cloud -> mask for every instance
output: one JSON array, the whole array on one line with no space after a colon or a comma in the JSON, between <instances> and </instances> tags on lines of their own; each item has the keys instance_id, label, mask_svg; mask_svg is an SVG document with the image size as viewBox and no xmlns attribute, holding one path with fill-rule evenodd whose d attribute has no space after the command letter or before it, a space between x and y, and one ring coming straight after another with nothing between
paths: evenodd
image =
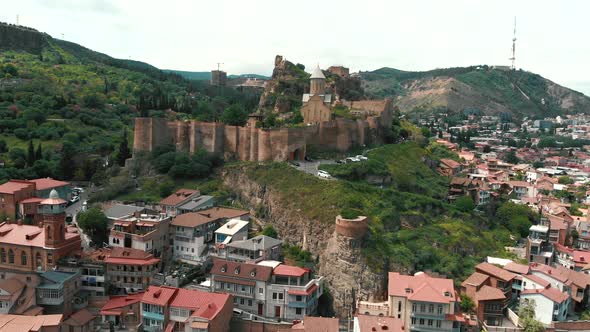
<instances>
[{"instance_id":1,"label":"cloud","mask_svg":"<svg viewBox=\"0 0 590 332\"><path fill-rule=\"evenodd\" d=\"M122 13L121 9L112 1L108 0L35 0L33 1L46 8L57 10L73 11L83 13L95 13L115 15Z\"/></svg>"}]
</instances>

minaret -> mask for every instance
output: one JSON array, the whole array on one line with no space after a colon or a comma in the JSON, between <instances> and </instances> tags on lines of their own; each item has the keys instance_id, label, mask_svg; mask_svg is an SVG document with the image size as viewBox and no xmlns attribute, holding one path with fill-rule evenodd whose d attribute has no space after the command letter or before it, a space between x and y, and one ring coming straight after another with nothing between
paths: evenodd
<instances>
[{"instance_id":1,"label":"minaret","mask_svg":"<svg viewBox=\"0 0 590 332\"><path fill-rule=\"evenodd\" d=\"M58 247L65 239L65 209L67 205L66 201L60 198L56 190L52 189L48 198L40 202L39 207L39 211L42 215L43 225L45 232L45 247Z\"/></svg>"},{"instance_id":2,"label":"minaret","mask_svg":"<svg viewBox=\"0 0 590 332\"><path fill-rule=\"evenodd\" d=\"M319 95L323 95L325 91L325 77L323 73L318 65L313 72L310 78L310 96Z\"/></svg>"}]
</instances>

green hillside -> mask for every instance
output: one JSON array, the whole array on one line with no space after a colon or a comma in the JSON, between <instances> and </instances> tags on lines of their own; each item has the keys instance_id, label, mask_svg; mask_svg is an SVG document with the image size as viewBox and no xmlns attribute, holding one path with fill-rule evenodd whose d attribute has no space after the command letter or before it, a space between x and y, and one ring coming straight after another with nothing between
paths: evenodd
<instances>
[{"instance_id":1,"label":"green hillside","mask_svg":"<svg viewBox=\"0 0 590 332\"><path fill-rule=\"evenodd\" d=\"M374 270L380 271L401 270L409 271L430 270L452 277L461 278L471 272L473 267L487 255L506 255L502 247L512 244L510 234L518 235L520 228L510 222L500 226L494 211L488 215L462 212L457 207L444 203L448 180L435 172L425 164L425 159L438 160L440 152L438 145L422 148L413 142L382 146L369 152L369 161L373 159L382 164L394 178L392 185L382 188L371 185L362 180L350 180L328 181L296 170L288 165L279 163L238 165L226 167L229 172L233 168L246 174L250 179L267 188L276 190L283 208L301 213L305 219L328 224L333 222L334 216L343 212L371 216L370 233L364 252ZM347 167L347 164L334 167Z\"/></svg>"},{"instance_id":2,"label":"green hillside","mask_svg":"<svg viewBox=\"0 0 590 332\"><path fill-rule=\"evenodd\" d=\"M517 118L554 116L566 114L590 113L590 98L580 93L558 85L536 74L521 70L514 71L484 65L459 68L450 68L419 72L403 71L391 68L383 68L370 72L360 72L365 90L369 95L376 97L394 97L397 105L404 112L442 110L460 112L467 108L481 110L484 114L497 115L504 113L512 115Z\"/></svg>"},{"instance_id":3,"label":"green hillside","mask_svg":"<svg viewBox=\"0 0 590 332\"><path fill-rule=\"evenodd\" d=\"M50 176L63 179L89 180L93 178L98 181L104 177L104 163L122 162L118 150L125 135L131 147L133 118L137 116L154 116L172 119L195 118L209 121L220 119L225 109L232 105L239 109L254 108L259 96L246 94L230 89L211 88L207 83L191 82L176 74L163 72L148 64L136 61L116 59L70 42L56 39L32 29L0 23L0 156L7 164L0 172L0 179Z\"/></svg>"},{"instance_id":4,"label":"green hillside","mask_svg":"<svg viewBox=\"0 0 590 332\"><path fill-rule=\"evenodd\" d=\"M166 69L162 72L177 74L188 80L207 81L211 79L211 72L193 72L189 71L173 70ZM247 77L248 78L269 79L269 77L264 75L256 74L241 74L237 75L233 74L228 76L229 79L234 79Z\"/></svg>"}]
</instances>

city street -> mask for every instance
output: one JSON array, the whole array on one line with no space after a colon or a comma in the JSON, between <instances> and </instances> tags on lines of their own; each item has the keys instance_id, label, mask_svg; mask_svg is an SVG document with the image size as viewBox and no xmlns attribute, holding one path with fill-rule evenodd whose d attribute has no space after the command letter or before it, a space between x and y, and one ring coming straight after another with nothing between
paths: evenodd
<instances>
[{"instance_id":1,"label":"city street","mask_svg":"<svg viewBox=\"0 0 590 332\"><path fill-rule=\"evenodd\" d=\"M72 225L76 226L81 237L83 250L87 250L90 245L90 240L88 236L78 227L76 217L77 219L77 215L82 209L83 202L88 199L88 195L86 190L80 194L80 200L77 202L71 205L66 208L66 215L72 215Z\"/></svg>"}]
</instances>

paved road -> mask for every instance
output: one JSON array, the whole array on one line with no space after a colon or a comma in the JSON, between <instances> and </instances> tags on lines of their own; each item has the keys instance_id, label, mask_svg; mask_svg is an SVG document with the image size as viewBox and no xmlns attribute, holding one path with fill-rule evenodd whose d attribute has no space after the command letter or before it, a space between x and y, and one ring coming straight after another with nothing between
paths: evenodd
<instances>
[{"instance_id":1,"label":"paved road","mask_svg":"<svg viewBox=\"0 0 590 332\"><path fill-rule=\"evenodd\" d=\"M78 213L82 210L82 203L88 199L88 195L85 190L80 196L80 200L77 202L71 205L66 208L66 214L72 216L72 224L76 226L80 235L81 235L82 245L83 250L87 250L89 248L90 240L88 236L78 227L76 218Z\"/></svg>"},{"instance_id":2,"label":"paved road","mask_svg":"<svg viewBox=\"0 0 590 332\"><path fill-rule=\"evenodd\" d=\"M318 169L321 164L336 164L334 160L315 160L310 162L308 161L297 161L297 164L298 162L300 166L296 166L297 169L304 172L317 176Z\"/></svg>"}]
</instances>

